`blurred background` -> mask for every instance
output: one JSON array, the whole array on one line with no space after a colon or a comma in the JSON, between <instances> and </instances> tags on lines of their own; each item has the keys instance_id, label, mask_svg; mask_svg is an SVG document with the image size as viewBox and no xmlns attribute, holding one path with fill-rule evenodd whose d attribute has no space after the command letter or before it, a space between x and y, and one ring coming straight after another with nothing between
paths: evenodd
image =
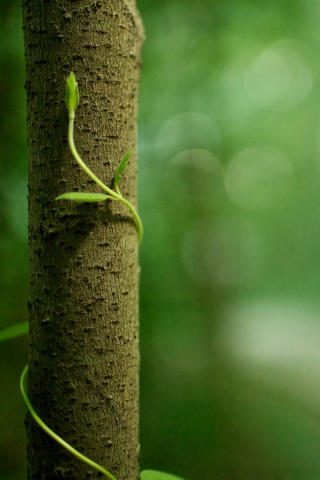
<instances>
[{"instance_id":1,"label":"blurred background","mask_svg":"<svg viewBox=\"0 0 320 480\"><path fill-rule=\"evenodd\" d=\"M141 421L142 467L170 471L189 480L315 480L320 478L320 180L320 4L315 0L271 0L262 3L251 0L139 0L146 33L140 93L139 132L139 206L146 234L141 249ZM23 45L20 0L0 0L0 265L0 329L27 319L27 165ZM22 480L26 478L24 407L17 383L27 355L26 337L0 344L0 480Z\"/></svg>"}]
</instances>

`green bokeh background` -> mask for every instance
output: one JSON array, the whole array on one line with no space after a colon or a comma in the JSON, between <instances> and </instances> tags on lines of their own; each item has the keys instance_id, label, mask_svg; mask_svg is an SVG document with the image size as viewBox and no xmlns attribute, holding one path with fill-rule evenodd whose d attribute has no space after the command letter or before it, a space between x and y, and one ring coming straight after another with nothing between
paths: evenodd
<instances>
[{"instance_id":1,"label":"green bokeh background","mask_svg":"<svg viewBox=\"0 0 320 480\"><path fill-rule=\"evenodd\" d=\"M272 0L264 3L251 0L139 0L146 33L140 91L139 130L139 209L144 222L145 238L141 248L141 467L169 471L190 480L315 480L320 478L320 241L320 67L320 4L314 0ZM0 261L0 328L25 320L28 291L27 236L27 165L23 45L19 0L0 0ZM24 416L25 407L19 393L18 379L27 357L26 337L0 344L0 480L23 480L26 476Z\"/></svg>"}]
</instances>

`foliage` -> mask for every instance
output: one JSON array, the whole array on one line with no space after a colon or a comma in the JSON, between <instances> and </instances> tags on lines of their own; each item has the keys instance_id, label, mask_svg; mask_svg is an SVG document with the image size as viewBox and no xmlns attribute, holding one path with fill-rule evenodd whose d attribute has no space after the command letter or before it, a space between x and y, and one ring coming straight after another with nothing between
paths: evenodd
<instances>
[{"instance_id":1,"label":"foliage","mask_svg":"<svg viewBox=\"0 0 320 480\"><path fill-rule=\"evenodd\" d=\"M0 341L11 339L22 336L27 334L29 329L29 322L21 322L23 323L15 324L13 325L5 328L0 331Z\"/></svg>"},{"instance_id":2,"label":"foliage","mask_svg":"<svg viewBox=\"0 0 320 480\"><path fill-rule=\"evenodd\" d=\"M78 84L75 79L75 75L72 71L66 81L66 92L65 96L66 104L69 114L69 123L68 136L70 149L76 161L83 170L99 187L107 193L107 195L97 193L75 192L66 193L58 196L55 200L70 200L82 203L97 202L108 200L113 200L121 202L128 208L132 215L136 225L139 240L141 241L143 232L141 219L131 203L122 196L119 187L120 178L128 162L130 155L130 151L125 155L121 161L116 171L114 179L114 191L102 182L88 167L81 158L75 147L73 131L74 133L74 127L75 111L79 104L79 91Z\"/></svg>"},{"instance_id":3,"label":"foliage","mask_svg":"<svg viewBox=\"0 0 320 480\"><path fill-rule=\"evenodd\" d=\"M181 478L173 475L161 472L150 470L144 470L140 475L141 480L182 480Z\"/></svg>"}]
</instances>

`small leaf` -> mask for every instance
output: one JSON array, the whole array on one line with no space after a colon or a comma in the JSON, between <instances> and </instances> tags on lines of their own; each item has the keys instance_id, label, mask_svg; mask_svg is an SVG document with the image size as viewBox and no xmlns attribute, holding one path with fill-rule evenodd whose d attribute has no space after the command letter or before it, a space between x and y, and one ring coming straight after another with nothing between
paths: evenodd
<instances>
[{"instance_id":1,"label":"small leaf","mask_svg":"<svg viewBox=\"0 0 320 480\"><path fill-rule=\"evenodd\" d=\"M143 480L184 480L180 477L178 477L174 475L162 472L151 470L145 470L140 473L140 479Z\"/></svg>"},{"instance_id":2,"label":"small leaf","mask_svg":"<svg viewBox=\"0 0 320 480\"><path fill-rule=\"evenodd\" d=\"M65 102L66 102L67 109L70 111L75 111L79 103L79 93L78 84L75 79L75 75L72 71L69 76L66 80Z\"/></svg>"},{"instance_id":3,"label":"small leaf","mask_svg":"<svg viewBox=\"0 0 320 480\"><path fill-rule=\"evenodd\" d=\"M0 331L0 341L16 338L25 335L29 333L29 322L25 321L27 322L23 322L7 327Z\"/></svg>"},{"instance_id":4,"label":"small leaf","mask_svg":"<svg viewBox=\"0 0 320 480\"><path fill-rule=\"evenodd\" d=\"M131 151L128 151L121 161L116 171L114 181L114 185L115 187L119 184L120 178L127 164L131 154Z\"/></svg>"},{"instance_id":5,"label":"small leaf","mask_svg":"<svg viewBox=\"0 0 320 480\"><path fill-rule=\"evenodd\" d=\"M54 199L57 200L70 200L82 203L88 203L95 202L104 201L112 197L110 197L110 196L98 193L93 193L73 192L69 192L71 193L66 193L59 196Z\"/></svg>"}]
</instances>

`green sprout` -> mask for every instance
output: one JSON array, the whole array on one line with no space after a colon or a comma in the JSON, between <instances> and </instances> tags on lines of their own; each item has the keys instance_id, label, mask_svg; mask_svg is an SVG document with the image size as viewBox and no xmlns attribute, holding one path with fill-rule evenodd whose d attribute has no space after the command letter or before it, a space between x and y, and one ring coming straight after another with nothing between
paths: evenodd
<instances>
[{"instance_id":1,"label":"green sprout","mask_svg":"<svg viewBox=\"0 0 320 480\"><path fill-rule=\"evenodd\" d=\"M66 81L66 86L65 97L66 105L68 110L71 115L75 116L75 111L79 104L79 92L78 85L75 79L75 75L72 71Z\"/></svg>"},{"instance_id":2,"label":"green sprout","mask_svg":"<svg viewBox=\"0 0 320 480\"><path fill-rule=\"evenodd\" d=\"M75 111L79 103L79 89L73 72L72 71L66 81L66 89L65 98L66 104L69 114L69 120L68 137L70 149L74 158L82 169L106 194L96 193L69 192L56 197L56 200L71 200L83 203L104 201L108 199L121 202L128 208L132 215L136 226L139 241L142 241L143 231L142 222L137 212L131 203L122 196L119 187L119 182L122 174L129 160L131 152L128 152L121 161L115 173L114 180L114 187L115 191L110 188L106 185L92 172L81 158L75 146L74 139L74 127Z\"/></svg>"}]
</instances>

